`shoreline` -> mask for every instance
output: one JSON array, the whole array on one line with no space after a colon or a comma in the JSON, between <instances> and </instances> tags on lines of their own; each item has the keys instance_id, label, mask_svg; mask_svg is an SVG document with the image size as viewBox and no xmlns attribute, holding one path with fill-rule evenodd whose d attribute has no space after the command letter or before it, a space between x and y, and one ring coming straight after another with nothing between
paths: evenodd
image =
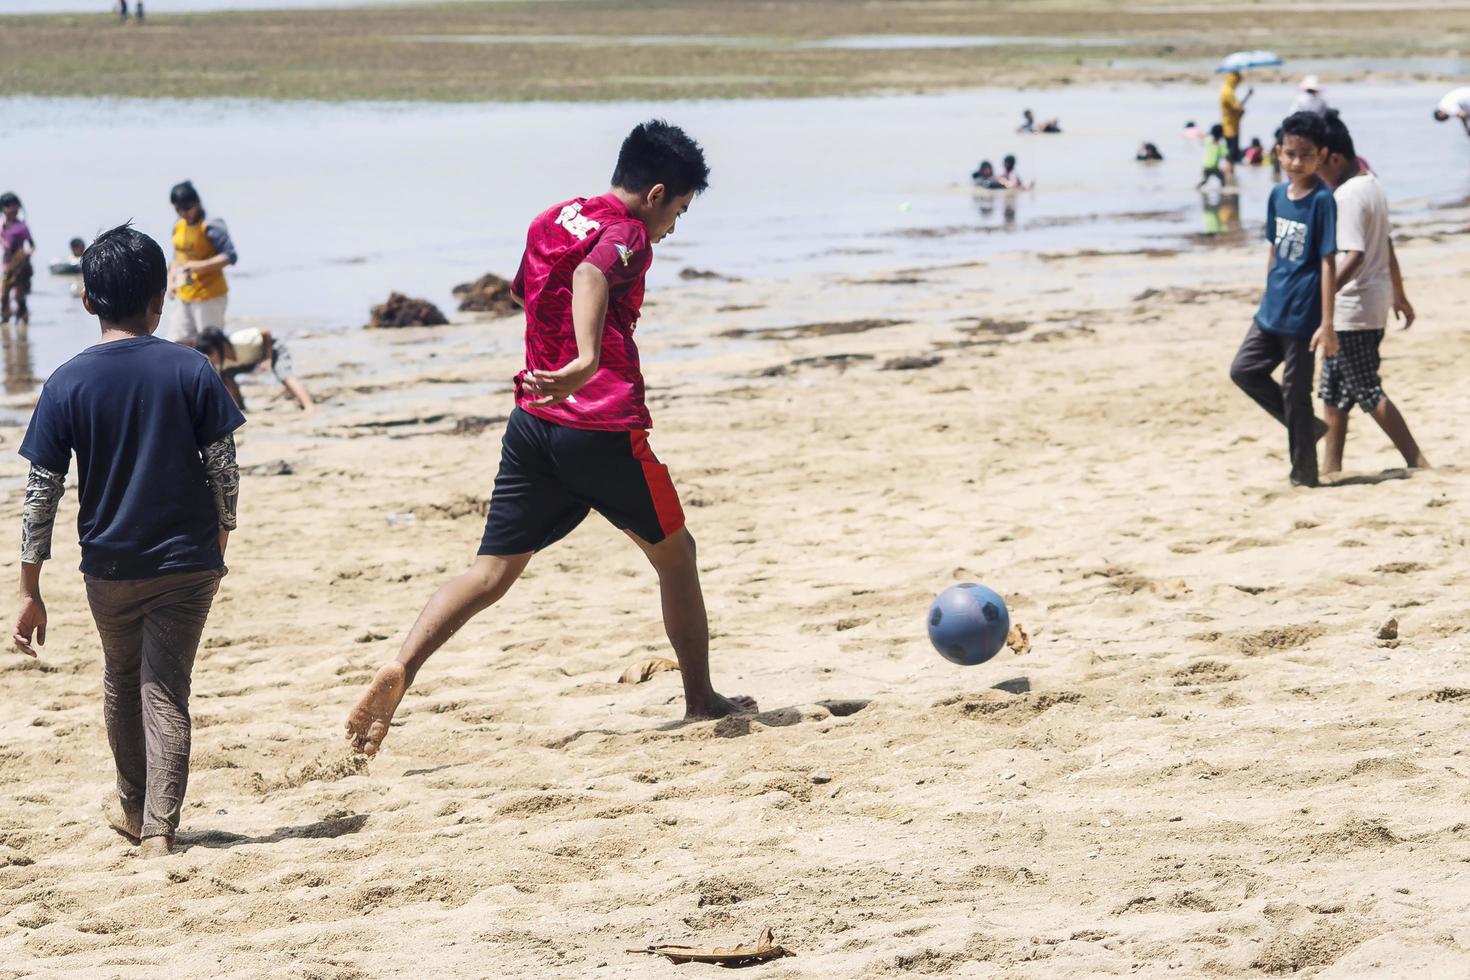
<instances>
[{"instance_id":1,"label":"shoreline","mask_svg":"<svg viewBox=\"0 0 1470 980\"><path fill-rule=\"evenodd\" d=\"M828 0L778 10L751 0L683 0L661 7L659 20L651 25L630 0L605 5L587 0L558 0L553 34L542 3L508 2L150 16L146 27L120 27L107 15L14 15L0 34L0 94L171 97L245 96L275 100L476 102L593 101L828 96L949 91L994 83L1000 75L1010 87L1054 87L1102 82L1197 80L1242 31L1241 12L1204 4L1130 10L1094 0L1066 7L1050 3L953 6L940 0L912 0L900 18L880 5L855 5ZM1310 69L1325 78L1450 79L1464 72L1470 28L1445 23L1449 8L1426 4L1391 9L1355 8L1310 23L1277 8L1250 10L1250 28L1274 30L1291 76ZM1368 61L1425 59L1393 71L1374 73Z\"/></svg>"}]
</instances>

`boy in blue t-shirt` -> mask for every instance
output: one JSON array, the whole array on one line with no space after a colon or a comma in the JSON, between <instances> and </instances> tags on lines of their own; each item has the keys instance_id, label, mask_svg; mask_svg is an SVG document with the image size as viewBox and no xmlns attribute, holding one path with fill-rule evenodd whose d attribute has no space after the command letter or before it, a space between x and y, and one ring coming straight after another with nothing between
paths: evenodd
<instances>
[{"instance_id":1,"label":"boy in blue t-shirt","mask_svg":"<svg viewBox=\"0 0 1470 980\"><path fill-rule=\"evenodd\" d=\"M78 526L87 594L104 653L104 716L116 769L116 791L103 802L107 823L151 855L171 851L187 783L191 729L188 707L193 662L210 607L224 573L223 555L235 518L239 483L232 432L245 422L208 360L197 352L152 336L162 316L168 265L158 243L125 225L102 234L82 255L83 305L102 325L101 339L52 373L40 396L19 453L31 462L23 507L20 607L12 640L23 653L33 657L46 638L47 613L40 591L41 564L49 558L53 525L72 455L77 456Z\"/></svg>"},{"instance_id":2,"label":"boy in blue t-shirt","mask_svg":"<svg viewBox=\"0 0 1470 980\"><path fill-rule=\"evenodd\" d=\"M1249 331L1239 349L1229 372L1234 382L1288 429L1292 484L1302 486L1318 485L1316 442L1324 429L1312 411L1314 352L1320 348L1329 357L1339 348L1334 327L1336 208L1331 188L1317 175L1327 156L1325 120L1315 113L1303 112L1286 117L1282 127L1279 158L1290 180L1274 187L1269 199L1264 237L1271 243L1265 291ZM1284 362L1282 383L1273 381L1272 372Z\"/></svg>"}]
</instances>

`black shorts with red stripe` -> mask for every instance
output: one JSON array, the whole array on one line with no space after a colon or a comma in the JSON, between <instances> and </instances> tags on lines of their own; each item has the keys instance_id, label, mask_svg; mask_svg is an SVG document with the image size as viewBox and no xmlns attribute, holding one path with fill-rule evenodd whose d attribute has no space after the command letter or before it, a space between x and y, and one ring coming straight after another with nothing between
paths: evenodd
<instances>
[{"instance_id":1,"label":"black shorts with red stripe","mask_svg":"<svg viewBox=\"0 0 1470 980\"><path fill-rule=\"evenodd\" d=\"M646 431L599 431L578 429L552 423L516 407L509 418L502 444L502 453L479 555L512 555L542 550L569 534L594 509L615 525L654 545L685 527L685 517L667 468L652 454Z\"/></svg>"}]
</instances>

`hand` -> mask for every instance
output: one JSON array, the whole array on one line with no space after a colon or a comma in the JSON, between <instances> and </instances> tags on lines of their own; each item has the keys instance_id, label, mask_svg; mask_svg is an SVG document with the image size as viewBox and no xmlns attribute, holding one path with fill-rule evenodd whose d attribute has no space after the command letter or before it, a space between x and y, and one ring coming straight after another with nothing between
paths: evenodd
<instances>
[{"instance_id":1,"label":"hand","mask_svg":"<svg viewBox=\"0 0 1470 980\"><path fill-rule=\"evenodd\" d=\"M1406 296L1401 294L1394 297L1392 306L1395 317L1403 321L1402 329L1406 330L1410 328L1415 320L1416 314L1412 306Z\"/></svg>"},{"instance_id":2,"label":"hand","mask_svg":"<svg viewBox=\"0 0 1470 980\"><path fill-rule=\"evenodd\" d=\"M23 596L13 638L16 647L23 653L35 659L38 655L32 644L32 635L34 632L36 645L44 646L46 637L47 615L44 603L39 596Z\"/></svg>"},{"instance_id":3,"label":"hand","mask_svg":"<svg viewBox=\"0 0 1470 980\"><path fill-rule=\"evenodd\" d=\"M1323 323L1313 335L1310 342L1310 350L1314 351L1321 350L1328 358L1338 353L1339 346L1337 336L1333 325L1329 323Z\"/></svg>"},{"instance_id":4,"label":"hand","mask_svg":"<svg viewBox=\"0 0 1470 980\"><path fill-rule=\"evenodd\" d=\"M532 370L523 375L523 382L533 394L541 396L532 403L535 407L558 404L568 399L596 373L598 366L596 361L586 361L576 358L565 366L554 371Z\"/></svg>"}]
</instances>

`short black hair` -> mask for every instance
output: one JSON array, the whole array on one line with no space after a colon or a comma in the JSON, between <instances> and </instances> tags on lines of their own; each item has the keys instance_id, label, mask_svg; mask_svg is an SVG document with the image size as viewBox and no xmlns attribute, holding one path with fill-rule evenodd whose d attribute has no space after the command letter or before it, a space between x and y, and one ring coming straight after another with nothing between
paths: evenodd
<instances>
[{"instance_id":1,"label":"short black hair","mask_svg":"<svg viewBox=\"0 0 1470 980\"><path fill-rule=\"evenodd\" d=\"M1325 120L1326 140L1326 145L1329 152L1340 155L1350 161L1356 160L1356 154L1353 140L1347 127L1336 110L1329 110Z\"/></svg>"},{"instance_id":2,"label":"short black hair","mask_svg":"<svg viewBox=\"0 0 1470 980\"><path fill-rule=\"evenodd\" d=\"M611 182L616 187L637 193L644 192L658 184L663 184L674 197L703 192L708 186L709 169L705 161L702 148L680 128L656 119L637 125L622 144Z\"/></svg>"},{"instance_id":3,"label":"short black hair","mask_svg":"<svg viewBox=\"0 0 1470 980\"><path fill-rule=\"evenodd\" d=\"M200 196L191 181L186 180L173 186L170 192L170 201L176 208L193 206L201 203Z\"/></svg>"},{"instance_id":4,"label":"short black hair","mask_svg":"<svg viewBox=\"0 0 1470 980\"><path fill-rule=\"evenodd\" d=\"M0 208L12 206L21 207L21 202L17 195L12 192L6 192L0 195Z\"/></svg>"},{"instance_id":5,"label":"short black hair","mask_svg":"<svg viewBox=\"0 0 1470 980\"><path fill-rule=\"evenodd\" d=\"M85 250L87 242L80 238L74 238L70 240L68 247L72 249L75 249L79 247Z\"/></svg>"},{"instance_id":6,"label":"short black hair","mask_svg":"<svg viewBox=\"0 0 1470 980\"><path fill-rule=\"evenodd\" d=\"M1003 159L1003 165L1008 169L1014 168L1016 164L1016 157L1013 155L1006 155Z\"/></svg>"},{"instance_id":7,"label":"short black hair","mask_svg":"<svg viewBox=\"0 0 1470 980\"><path fill-rule=\"evenodd\" d=\"M1219 139L1224 137L1224 130L1222 124L1214 124L1210 130L1210 135L1214 138Z\"/></svg>"},{"instance_id":8,"label":"short black hair","mask_svg":"<svg viewBox=\"0 0 1470 980\"><path fill-rule=\"evenodd\" d=\"M195 339L194 348L207 356L217 353L224 359L226 349L230 342L226 334L219 327L208 327L201 331Z\"/></svg>"},{"instance_id":9,"label":"short black hair","mask_svg":"<svg viewBox=\"0 0 1470 980\"><path fill-rule=\"evenodd\" d=\"M154 240L125 223L99 235L80 257L84 289L97 316L104 322L119 323L146 312L149 303L166 289L167 281L167 263L161 248Z\"/></svg>"},{"instance_id":10,"label":"short black hair","mask_svg":"<svg viewBox=\"0 0 1470 980\"><path fill-rule=\"evenodd\" d=\"M1325 121L1318 113L1307 111L1292 113L1284 119L1281 126L1282 140L1287 136L1297 136L1308 141L1320 149L1327 146L1327 129Z\"/></svg>"}]
</instances>

